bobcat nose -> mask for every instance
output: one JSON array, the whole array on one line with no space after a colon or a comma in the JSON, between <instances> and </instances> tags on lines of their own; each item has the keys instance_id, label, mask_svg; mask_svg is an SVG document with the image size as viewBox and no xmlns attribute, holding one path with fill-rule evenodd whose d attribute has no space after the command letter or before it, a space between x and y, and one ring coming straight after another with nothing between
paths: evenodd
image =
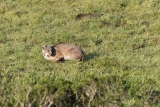
<instances>
[{"instance_id":1,"label":"bobcat nose","mask_svg":"<svg viewBox=\"0 0 160 107\"><path fill-rule=\"evenodd\" d=\"M48 57L51 56L47 53L48 54L44 54L44 56Z\"/></svg>"}]
</instances>

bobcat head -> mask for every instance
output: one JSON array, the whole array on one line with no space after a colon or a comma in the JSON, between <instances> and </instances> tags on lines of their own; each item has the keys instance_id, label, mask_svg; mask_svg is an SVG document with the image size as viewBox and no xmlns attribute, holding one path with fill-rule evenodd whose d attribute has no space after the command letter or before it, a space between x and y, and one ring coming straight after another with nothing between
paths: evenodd
<instances>
[{"instance_id":1,"label":"bobcat head","mask_svg":"<svg viewBox=\"0 0 160 107\"><path fill-rule=\"evenodd\" d=\"M45 59L46 57L48 59L49 58L53 58L51 57L55 56L55 50L53 45L46 45L48 46L43 45L42 48L42 53Z\"/></svg>"}]
</instances>

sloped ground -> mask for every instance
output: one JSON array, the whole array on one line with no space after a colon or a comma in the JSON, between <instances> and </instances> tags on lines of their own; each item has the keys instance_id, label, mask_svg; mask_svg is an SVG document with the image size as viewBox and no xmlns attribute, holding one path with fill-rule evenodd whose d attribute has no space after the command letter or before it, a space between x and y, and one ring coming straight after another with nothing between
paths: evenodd
<instances>
[{"instance_id":1,"label":"sloped ground","mask_svg":"<svg viewBox=\"0 0 160 107\"><path fill-rule=\"evenodd\" d=\"M18 107L79 107L104 107L143 106L149 107L152 106L158 107L160 103L160 84L159 63L160 58L159 54L160 48L160 4L159 0L120 0L116 1L104 0L57 0L52 0L48 1L44 0L36 1L38 0L27 1L8 0L0 2L0 79L0 106L7 107L13 106ZM64 63L54 63L47 61L42 57L41 48L43 44L56 44L60 42L66 42L80 46L86 52L86 56L83 62L68 61Z\"/></svg>"}]
</instances>

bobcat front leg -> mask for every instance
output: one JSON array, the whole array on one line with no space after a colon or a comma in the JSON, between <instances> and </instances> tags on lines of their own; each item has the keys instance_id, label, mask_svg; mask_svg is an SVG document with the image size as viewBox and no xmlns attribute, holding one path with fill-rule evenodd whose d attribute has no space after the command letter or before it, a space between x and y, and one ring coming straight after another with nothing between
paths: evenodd
<instances>
[{"instance_id":1,"label":"bobcat front leg","mask_svg":"<svg viewBox=\"0 0 160 107\"><path fill-rule=\"evenodd\" d=\"M60 51L56 50L56 55L54 56L54 60L52 61L57 62L64 61L64 57L62 53Z\"/></svg>"}]
</instances>

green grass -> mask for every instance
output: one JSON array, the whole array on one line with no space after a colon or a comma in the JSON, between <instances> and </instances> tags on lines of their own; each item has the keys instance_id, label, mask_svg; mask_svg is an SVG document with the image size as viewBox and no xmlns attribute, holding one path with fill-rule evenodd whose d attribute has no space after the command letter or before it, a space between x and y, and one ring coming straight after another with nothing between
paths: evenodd
<instances>
[{"instance_id":1,"label":"green grass","mask_svg":"<svg viewBox=\"0 0 160 107\"><path fill-rule=\"evenodd\" d=\"M160 48L160 4L159 0L119 0L115 1L105 0L47 0L27 0L4 0L0 2L0 85L0 106L5 107L56 107L122 107L157 107L160 103L160 75L159 71L160 67L160 54L159 56ZM55 63L45 60L42 55L41 48L43 44L56 44L60 42L66 42L80 46L85 51L86 55L84 62L68 61L64 63ZM80 19L76 19L79 14L87 14Z\"/></svg>"}]
</instances>

